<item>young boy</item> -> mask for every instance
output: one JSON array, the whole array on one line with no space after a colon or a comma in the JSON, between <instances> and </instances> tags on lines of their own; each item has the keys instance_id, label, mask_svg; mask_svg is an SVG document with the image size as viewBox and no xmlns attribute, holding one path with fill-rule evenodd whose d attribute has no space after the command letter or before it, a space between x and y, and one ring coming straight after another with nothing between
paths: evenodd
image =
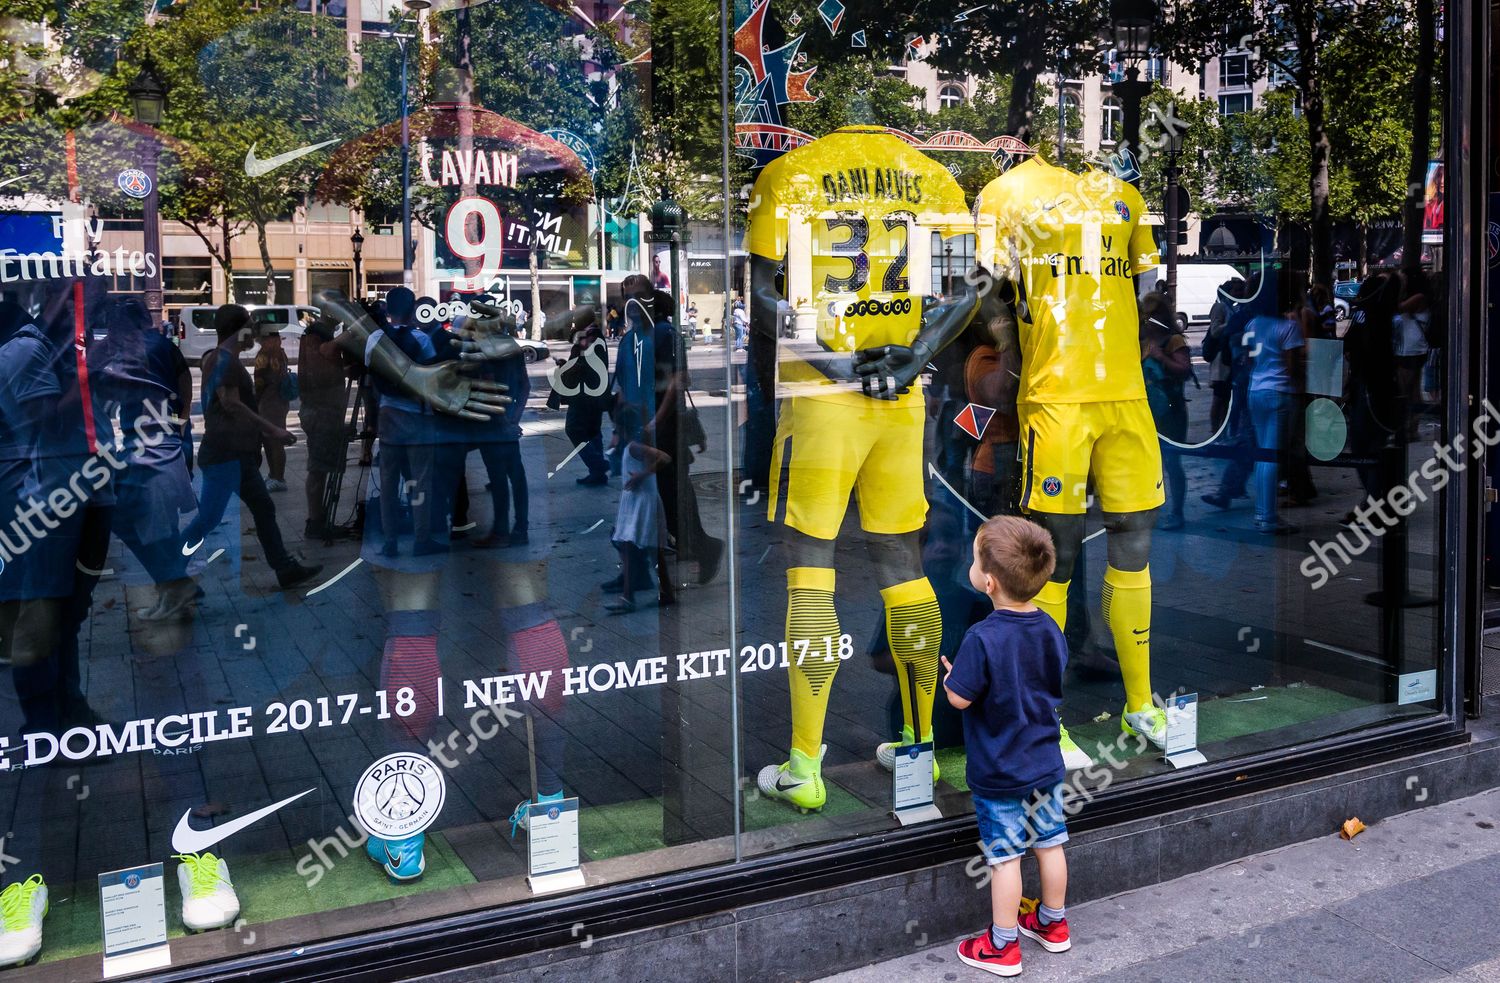
<instances>
[{"instance_id":1,"label":"young boy","mask_svg":"<svg viewBox=\"0 0 1500 983\"><path fill-rule=\"evenodd\" d=\"M968 631L951 664L944 658L946 695L951 705L963 712L968 782L972 792L982 849L991 868L992 922L988 931L960 943L957 954L964 963L1000 976L1017 976L1022 970L1018 931L1055 953L1071 947L1065 915L1066 865L1062 845L1069 839L1055 789L1066 777L1059 745L1058 709L1067 654L1066 643L1054 620L1031 602L1053 572L1056 554L1049 533L1020 517L1002 516L985 521L976 534L969 582L990 598L995 611ZM1035 852L1041 874L1041 903L1036 912L1017 916L1023 888L1019 861L1029 847Z\"/></svg>"}]
</instances>

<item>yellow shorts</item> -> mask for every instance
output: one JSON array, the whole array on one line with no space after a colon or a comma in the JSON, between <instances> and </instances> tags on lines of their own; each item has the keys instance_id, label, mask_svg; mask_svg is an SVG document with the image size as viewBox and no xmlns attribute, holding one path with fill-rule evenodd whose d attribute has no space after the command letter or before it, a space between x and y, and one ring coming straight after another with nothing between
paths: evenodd
<instances>
[{"instance_id":1,"label":"yellow shorts","mask_svg":"<svg viewBox=\"0 0 1500 983\"><path fill-rule=\"evenodd\" d=\"M1143 511L1159 507L1165 500L1160 450L1155 425L1146 399L1080 403L1018 404L1018 414L1024 454L1021 506L1027 510L1056 514L1083 514L1088 506L1088 479L1092 473L1095 492L1104 511L1122 513Z\"/></svg>"},{"instance_id":2,"label":"yellow shorts","mask_svg":"<svg viewBox=\"0 0 1500 983\"><path fill-rule=\"evenodd\" d=\"M792 396L784 402L771 466L772 488L767 516L773 521L777 520L779 479L784 458L787 462L788 478L785 512L786 525L822 540L836 540L853 490L857 495L862 529L874 533L899 535L922 527L927 511L923 474L924 402L919 398L894 402L851 396L831 399Z\"/></svg>"}]
</instances>

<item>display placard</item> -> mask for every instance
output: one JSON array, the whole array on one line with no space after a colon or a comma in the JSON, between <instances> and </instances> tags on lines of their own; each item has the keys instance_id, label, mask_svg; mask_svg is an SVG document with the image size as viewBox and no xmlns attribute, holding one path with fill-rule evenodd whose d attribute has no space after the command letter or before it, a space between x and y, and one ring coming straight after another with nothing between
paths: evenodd
<instances>
[{"instance_id":1,"label":"display placard","mask_svg":"<svg viewBox=\"0 0 1500 983\"><path fill-rule=\"evenodd\" d=\"M1434 700L1437 696L1437 671L1433 669L1404 673L1398 679L1398 705L1403 705Z\"/></svg>"},{"instance_id":2,"label":"display placard","mask_svg":"<svg viewBox=\"0 0 1500 983\"><path fill-rule=\"evenodd\" d=\"M103 942L103 978L138 973L172 964L167 935L163 863L98 874Z\"/></svg>"},{"instance_id":3,"label":"display placard","mask_svg":"<svg viewBox=\"0 0 1500 983\"><path fill-rule=\"evenodd\" d=\"M1165 709L1167 721L1164 755L1167 762L1178 768L1204 763L1206 759L1197 749L1198 694L1177 694L1167 699Z\"/></svg>"},{"instance_id":4,"label":"display placard","mask_svg":"<svg viewBox=\"0 0 1500 983\"><path fill-rule=\"evenodd\" d=\"M942 818L940 811L934 805L933 760L935 747L931 741L897 748L892 771L893 791L893 814L902 825Z\"/></svg>"},{"instance_id":5,"label":"display placard","mask_svg":"<svg viewBox=\"0 0 1500 983\"><path fill-rule=\"evenodd\" d=\"M579 835L579 802L576 797L563 800L531 803L528 807L528 882L533 892L539 894L584 887L584 881L580 864Z\"/></svg>"},{"instance_id":6,"label":"display placard","mask_svg":"<svg viewBox=\"0 0 1500 983\"><path fill-rule=\"evenodd\" d=\"M1307 356L1305 389L1307 393L1339 398L1343 396L1344 362L1342 339L1307 339L1305 343Z\"/></svg>"}]
</instances>

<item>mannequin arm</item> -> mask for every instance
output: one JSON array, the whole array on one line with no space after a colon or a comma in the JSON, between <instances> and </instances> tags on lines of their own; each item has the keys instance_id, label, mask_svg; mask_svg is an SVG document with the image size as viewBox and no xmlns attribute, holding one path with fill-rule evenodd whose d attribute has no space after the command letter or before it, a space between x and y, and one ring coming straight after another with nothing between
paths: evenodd
<instances>
[{"instance_id":1,"label":"mannequin arm","mask_svg":"<svg viewBox=\"0 0 1500 983\"><path fill-rule=\"evenodd\" d=\"M469 378L464 372L474 366L456 361L447 361L431 365L420 365L414 362L356 305L340 294L328 292L317 297L317 305L324 314L341 322L345 328L337 341L344 350L367 365L369 369L414 398L426 403L439 411L478 421L500 414L511 401L506 394L507 386L485 380Z\"/></svg>"},{"instance_id":2,"label":"mannequin arm","mask_svg":"<svg viewBox=\"0 0 1500 983\"><path fill-rule=\"evenodd\" d=\"M955 296L939 304L924 309L921 328L910 346L887 346L862 350L855 355L855 370L860 376L866 395L889 399L909 388L924 369L929 361L961 335L979 308L979 295L966 279L957 287Z\"/></svg>"},{"instance_id":3,"label":"mannequin arm","mask_svg":"<svg viewBox=\"0 0 1500 983\"><path fill-rule=\"evenodd\" d=\"M751 332L759 337L763 343L776 344L778 336L778 305L784 298L775 285L777 264L772 260L751 254L751 295L750 308ZM800 358L832 382L847 383L857 381L850 356L823 351L798 353Z\"/></svg>"}]
</instances>

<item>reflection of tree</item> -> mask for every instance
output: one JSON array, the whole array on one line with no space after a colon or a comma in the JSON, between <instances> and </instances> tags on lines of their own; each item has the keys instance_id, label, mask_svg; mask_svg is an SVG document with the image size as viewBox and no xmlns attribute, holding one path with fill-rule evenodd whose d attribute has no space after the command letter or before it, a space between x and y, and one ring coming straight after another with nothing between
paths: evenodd
<instances>
[{"instance_id":1,"label":"reflection of tree","mask_svg":"<svg viewBox=\"0 0 1500 983\"><path fill-rule=\"evenodd\" d=\"M267 231L269 223L286 220L308 195L320 155L307 155L256 177L245 173L245 157L252 147L260 160L341 135L354 121L348 117L353 105L347 83L351 67L341 27L283 6L261 14L223 8L218 0L194 0L177 16L164 23L164 36L152 46L178 55L164 68L172 77L170 128L198 149L187 192L173 201L167 213L184 221L208 244L207 228L227 234L237 222L254 230L266 281L266 304L277 302ZM228 257L229 245L221 240L221 266Z\"/></svg>"},{"instance_id":2,"label":"reflection of tree","mask_svg":"<svg viewBox=\"0 0 1500 983\"><path fill-rule=\"evenodd\" d=\"M970 12L962 21L954 20L962 7L976 6L940 0L917 0L912 9L911 31L938 39L926 61L943 70L993 77L1008 76L1010 83L1005 131L1031 143L1034 137L1033 117L1037 109L1036 84L1043 74L1060 70L1069 79L1097 73L1108 32L1108 3L1103 0L1057 0L1048 4L1024 0L991 3ZM888 17L899 17L899 5L888 5Z\"/></svg>"},{"instance_id":3,"label":"reflection of tree","mask_svg":"<svg viewBox=\"0 0 1500 983\"><path fill-rule=\"evenodd\" d=\"M1366 0L1357 4L1315 4L1292 0L1251 4L1244 0L1212 0L1190 5L1200 17L1239 25L1217 44L1254 51L1250 70L1263 78L1269 71L1276 86L1287 94L1282 102L1268 97L1265 109L1273 137L1270 166L1283 213L1293 216L1305 215L1310 231L1310 272L1314 282L1333 282L1332 222L1341 215L1365 222L1374 213L1390 214L1390 171L1379 160L1389 161L1393 140L1408 151L1395 154L1403 172L1420 153L1425 159L1426 141L1417 149L1399 138L1401 129L1412 133L1412 102L1421 38L1432 29L1416 26L1417 9L1407 0ZM1296 174L1306 184L1306 194L1294 193L1289 182ZM1292 136L1300 147L1284 140Z\"/></svg>"}]
</instances>

